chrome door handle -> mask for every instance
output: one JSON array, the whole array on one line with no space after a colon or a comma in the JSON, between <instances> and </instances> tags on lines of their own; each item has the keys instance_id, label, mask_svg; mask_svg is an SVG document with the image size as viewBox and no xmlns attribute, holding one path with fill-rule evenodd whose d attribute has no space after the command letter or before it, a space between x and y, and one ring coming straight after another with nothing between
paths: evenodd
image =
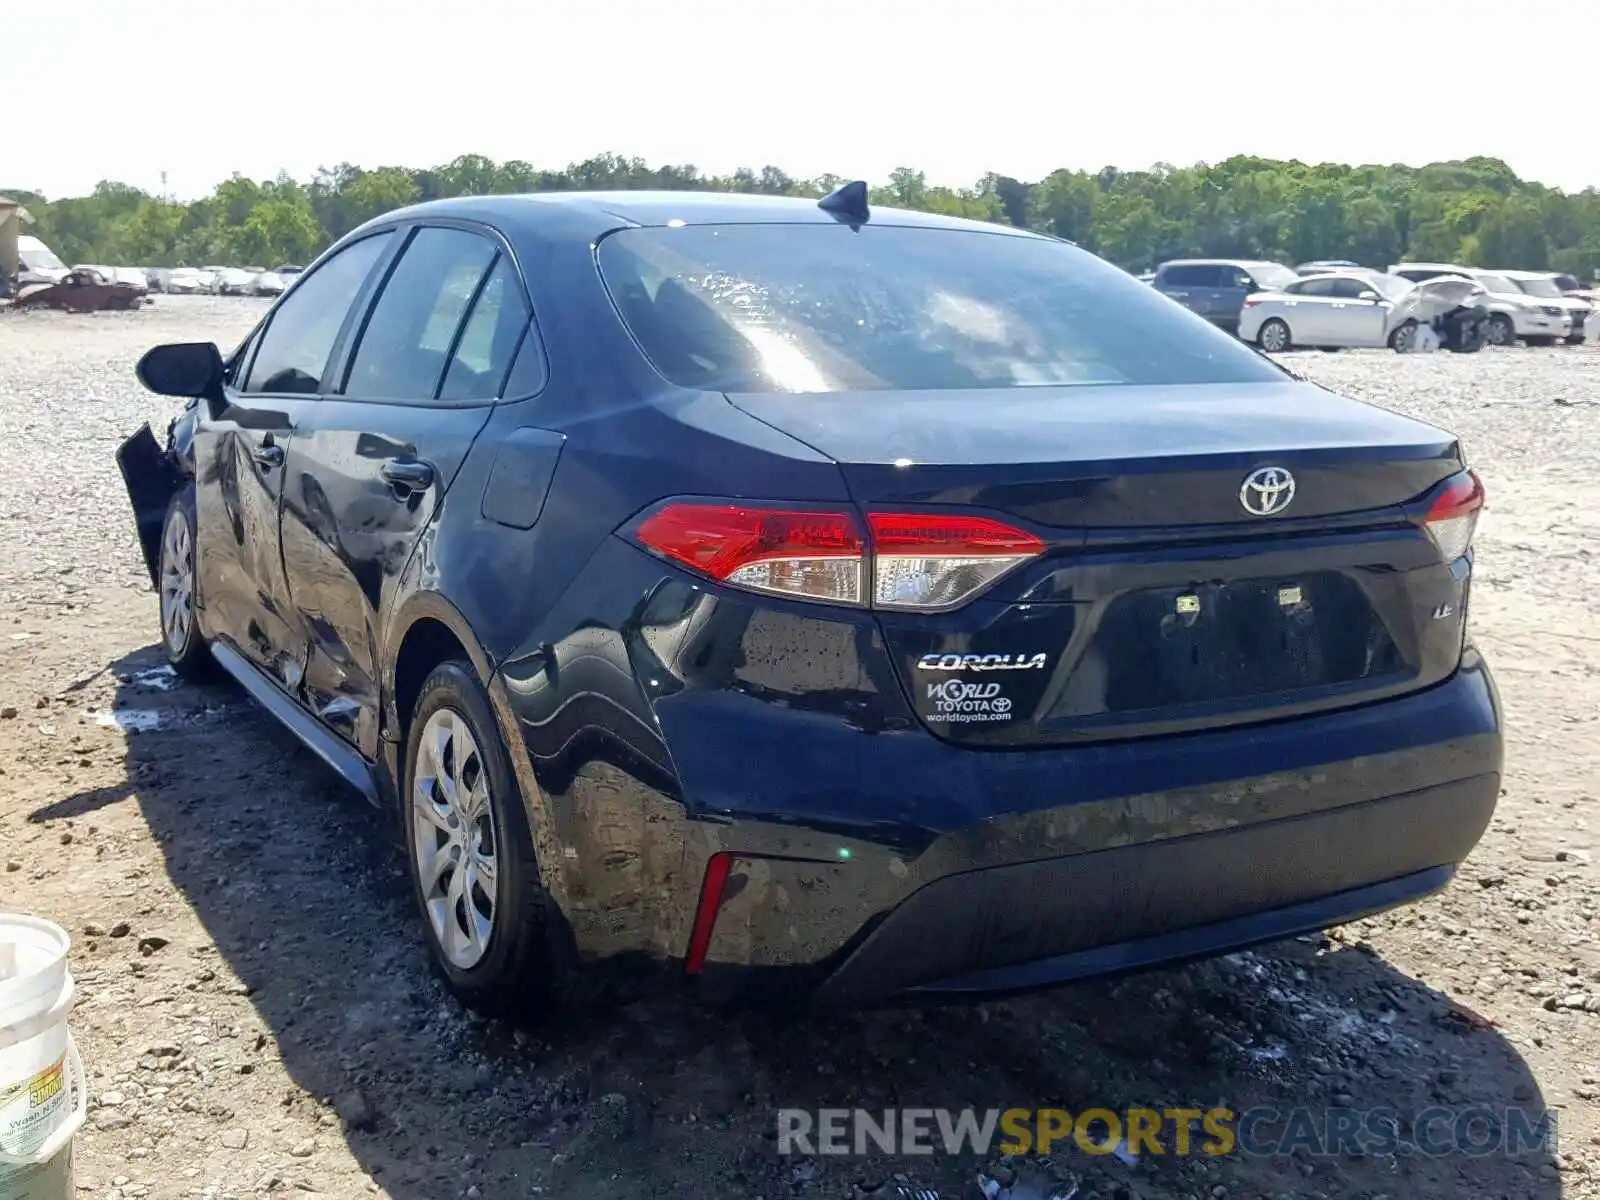
<instances>
[{"instance_id":1,"label":"chrome door handle","mask_svg":"<svg viewBox=\"0 0 1600 1200\"><path fill-rule=\"evenodd\" d=\"M282 466L285 458L283 448L271 442L265 442L252 449L252 460L261 468L269 470Z\"/></svg>"}]
</instances>

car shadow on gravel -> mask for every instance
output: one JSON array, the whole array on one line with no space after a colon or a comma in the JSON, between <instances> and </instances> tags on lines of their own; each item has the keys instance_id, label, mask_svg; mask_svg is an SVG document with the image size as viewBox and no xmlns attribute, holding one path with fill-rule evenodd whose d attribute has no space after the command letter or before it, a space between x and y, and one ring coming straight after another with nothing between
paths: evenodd
<instances>
[{"instance_id":1,"label":"car shadow on gravel","mask_svg":"<svg viewBox=\"0 0 1600 1200\"><path fill-rule=\"evenodd\" d=\"M942 1200L980 1196L977 1171L999 1167L998 1155L780 1156L776 1109L1025 1107L1273 1110L1281 1118L1254 1126L1262 1142L1325 1127L1328 1110L1382 1111L1353 1144L1262 1156L1146 1155L1133 1162L1060 1142L1036 1164L1052 1180L1079 1182L1078 1199L1316 1195L1365 1198L1508 1196L1555 1200L1562 1192L1550 1150L1429 1155L1374 1144L1390 1114L1401 1142L1429 1112L1423 1133L1448 1144L1455 1114L1478 1110L1462 1131L1493 1142L1484 1114L1536 1127L1548 1115L1528 1066L1490 1024L1390 966L1364 943L1316 936L1182 968L979 1005L814 1018L751 1010L715 1011L667 994L538 1030L481 1021L460 1010L427 970L402 856L384 821L234 687L179 684L153 646L110 664L119 682L111 720L128 729L127 783L76 794L31 815L37 821L82 817L135 796L172 881L196 912L226 969L197 989L245 991L265 1028L257 1084L277 1055L294 1088L280 1105L346 1142L358 1165L395 1200L556 1196L595 1200L671 1197L897 1196L901 1185L935 1189ZM232 1186L260 1180L264 1158L253 1143ZM282 1147L280 1185L315 1169Z\"/></svg>"}]
</instances>

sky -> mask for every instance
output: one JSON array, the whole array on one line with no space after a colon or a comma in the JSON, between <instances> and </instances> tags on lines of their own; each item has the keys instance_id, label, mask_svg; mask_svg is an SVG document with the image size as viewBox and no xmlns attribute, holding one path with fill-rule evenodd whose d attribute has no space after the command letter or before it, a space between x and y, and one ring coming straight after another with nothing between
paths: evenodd
<instances>
[{"instance_id":1,"label":"sky","mask_svg":"<svg viewBox=\"0 0 1600 1200\"><path fill-rule=\"evenodd\" d=\"M898 165L924 170L930 183L968 186L989 170L1031 181L1055 169L1216 161L1234 154L1333 162L1417 163L1478 155L1503 158L1523 177L1571 190L1600 184L1599 74L1600 0L1401 2L1390 0L933 0L583 0L555 5L547 0L255 0L61 0L13 5L5 16L5 94L14 100L0 155L0 185L60 196L82 194L107 177L158 193L164 169L170 193L191 200L230 175L309 177L322 164L432 166L469 152L553 169L607 151L719 173L771 164L801 178L826 172L880 182Z\"/></svg>"}]
</instances>

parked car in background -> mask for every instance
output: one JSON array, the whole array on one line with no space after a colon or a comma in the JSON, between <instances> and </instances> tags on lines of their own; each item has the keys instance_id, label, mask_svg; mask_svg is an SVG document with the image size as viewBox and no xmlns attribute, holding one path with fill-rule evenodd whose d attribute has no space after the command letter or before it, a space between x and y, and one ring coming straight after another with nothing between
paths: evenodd
<instances>
[{"instance_id":1,"label":"parked car in background","mask_svg":"<svg viewBox=\"0 0 1600 1200\"><path fill-rule=\"evenodd\" d=\"M212 278L197 268L187 267L173 268L167 275L166 290L176 294L194 294L211 292Z\"/></svg>"},{"instance_id":2,"label":"parked car in background","mask_svg":"<svg viewBox=\"0 0 1600 1200\"><path fill-rule=\"evenodd\" d=\"M167 292L167 282L170 272L169 268L148 267L143 269L151 292Z\"/></svg>"},{"instance_id":3,"label":"parked car in background","mask_svg":"<svg viewBox=\"0 0 1600 1200\"><path fill-rule=\"evenodd\" d=\"M1299 264L1294 270L1299 274L1305 276L1316 275L1334 271L1354 269L1361 269L1360 264L1347 260L1318 260L1311 262Z\"/></svg>"},{"instance_id":4,"label":"parked car in background","mask_svg":"<svg viewBox=\"0 0 1600 1200\"><path fill-rule=\"evenodd\" d=\"M1013 228L869 206L865 183L823 199L654 192L463 197L410 207L352 230L304 274L227 359L210 343L156 347L138 365L147 388L189 401L161 445L146 425L118 450L170 664L187 676L220 666L402 829L419 933L438 972L460 1001L491 1013L529 1014L594 993L593 980L634 968L712 994L743 989L849 1008L898 996L973 998L1228 951L1369 916L1444 888L1492 820L1504 768L1500 703L1466 623L1482 485L1454 434L1300 380L1077 246Z\"/></svg>"},{"instance_id":5,"label":"parked car in background","mask_svg":"<svg viewBox=\"0 0 1600 1200\"><path fill-rule=\"evenodd\" d=\"M1274 354L1296 346L1329 349L1389 347L1401 352L1413 348L1416 331L1423 326L1434 328L1445 348L1463 352L1481 350L1485 333L1480 320L1471 319L1483 290L1465 277L1442 277L1455 290L1439 291L1440 279L1417 284L1396 276L1360 268L1305 277L1279 290L1248 296L1241 314L1239 336Z\"/></svg>"},{"instance_id":6,"label":"parked car in background","mask_svg":"<svg viewBox=\"0 0 1600 1200\"><path fill-rule=\"evenodd\" d=\"M304 267L298 265L286 264L274 267L273 272L283 278L287 282L293 282L294 278L304 271Z\"/></svg>"},{"instance_id":7,"label":"parked car in background","mask_svg":"<svg viewBox=\"0 0 1600 1200\"><path fill-rule=\"evenodd\" d=\"M223 268L215 273L213 287L216 294L239 296L251 294L255 276L241 268Z\"/></svg>"},{"instance_id":8,"label":"parked car in background","mask_svg":"<svg viewBox=\"0 0 1600 1200\"><path fill-rule=\"evenodd\" d=\"M17 240L19 263L18 282L19 286L40 285L51 285L61 282L69 273L69 268L44 242L34 236L22 235Z\"/></svg>"},{"instance_id":9,"label":"parked car in background","mask_svg":"<svg viewBox=\"0 0 1600 1200\"><path fill-rule=\"evenodd\" d=\"M1554 305L1565 309L1571 321L1571 328L1565 339L1568 344L1582 344L1585 339L1587 325L1594 310L1594 305L1574 292L1561 289L1556 273L1518 270L1501 270L1496 273L1515 284L1544 308Z\"/></svg>"},{"instance_id":10,"label":"parked car in background","mask_svg":"<svg viewBox=\"0 0 1600 1200\"><path fill-rule=\"evenodd\" d=\"M1542 302L1531 296L1510 280L1495 272L1453 264L1431 263L1402 263L1391 265L1388 272L1416 282L1451 275L1473 279L1488 293L1483 302L1490 311L1489 340L1491 345L1511 345L1520 338L1530 345L1549 345L1572 335L1572 320L1567 308L1554 302Z\"/></svg>"},{"instance_id":11,"label":"parked car in background","mask_svg":"<svg viewBox=\"0 0 1600 1200\"><path fill-rule=\"evenodd\" d=\"M287 284L284 278L275 272L263 271L254 275L251 281L251 294L258 296L273 296L281 294L286 288Z\"/></svg>"},{"instance_id":12,"label":"parked car in background","mask_svg":"<svg viewBox=\"0 0 1600 1200\"><path fill-rule=\"evenodd\" d=\"M1280 289L1300 278L1293 270L1280 264L1262 261L1225 259L1187 259L1165 262L1158 269L1152 285L1159 291L1230 333L1237 333L1245 298L1253 293Z\"/></svg>"}]
</instances>

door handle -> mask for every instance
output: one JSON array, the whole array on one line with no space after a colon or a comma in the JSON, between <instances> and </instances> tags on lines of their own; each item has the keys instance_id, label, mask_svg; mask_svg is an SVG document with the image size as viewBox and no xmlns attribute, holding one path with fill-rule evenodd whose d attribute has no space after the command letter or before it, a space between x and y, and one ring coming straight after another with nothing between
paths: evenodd
<instances>
[{"instance_id":1,"label":"door handle","mask_svg":"<svg viewBox=\"0 0 1600 1200\"><path fill-rule=\"evenodd\" d=\"M380 474L383 480L402 493L407 493L423 491L432 485L435 477L434 468L427 462L415 460L388 459L380 466Z\"/></svg>"},{"instance_id":2,"label":"door handle","mask_svg":"<svg viewBox=\"0 0 1600 1200\"><path fill-rule=\"evenodd\" d=\"M285 458L284 448L270 441L266 441L252 449L251 454L254 461L259 467L269 470L282 466Z\"/></svg>"}]
</instances>

